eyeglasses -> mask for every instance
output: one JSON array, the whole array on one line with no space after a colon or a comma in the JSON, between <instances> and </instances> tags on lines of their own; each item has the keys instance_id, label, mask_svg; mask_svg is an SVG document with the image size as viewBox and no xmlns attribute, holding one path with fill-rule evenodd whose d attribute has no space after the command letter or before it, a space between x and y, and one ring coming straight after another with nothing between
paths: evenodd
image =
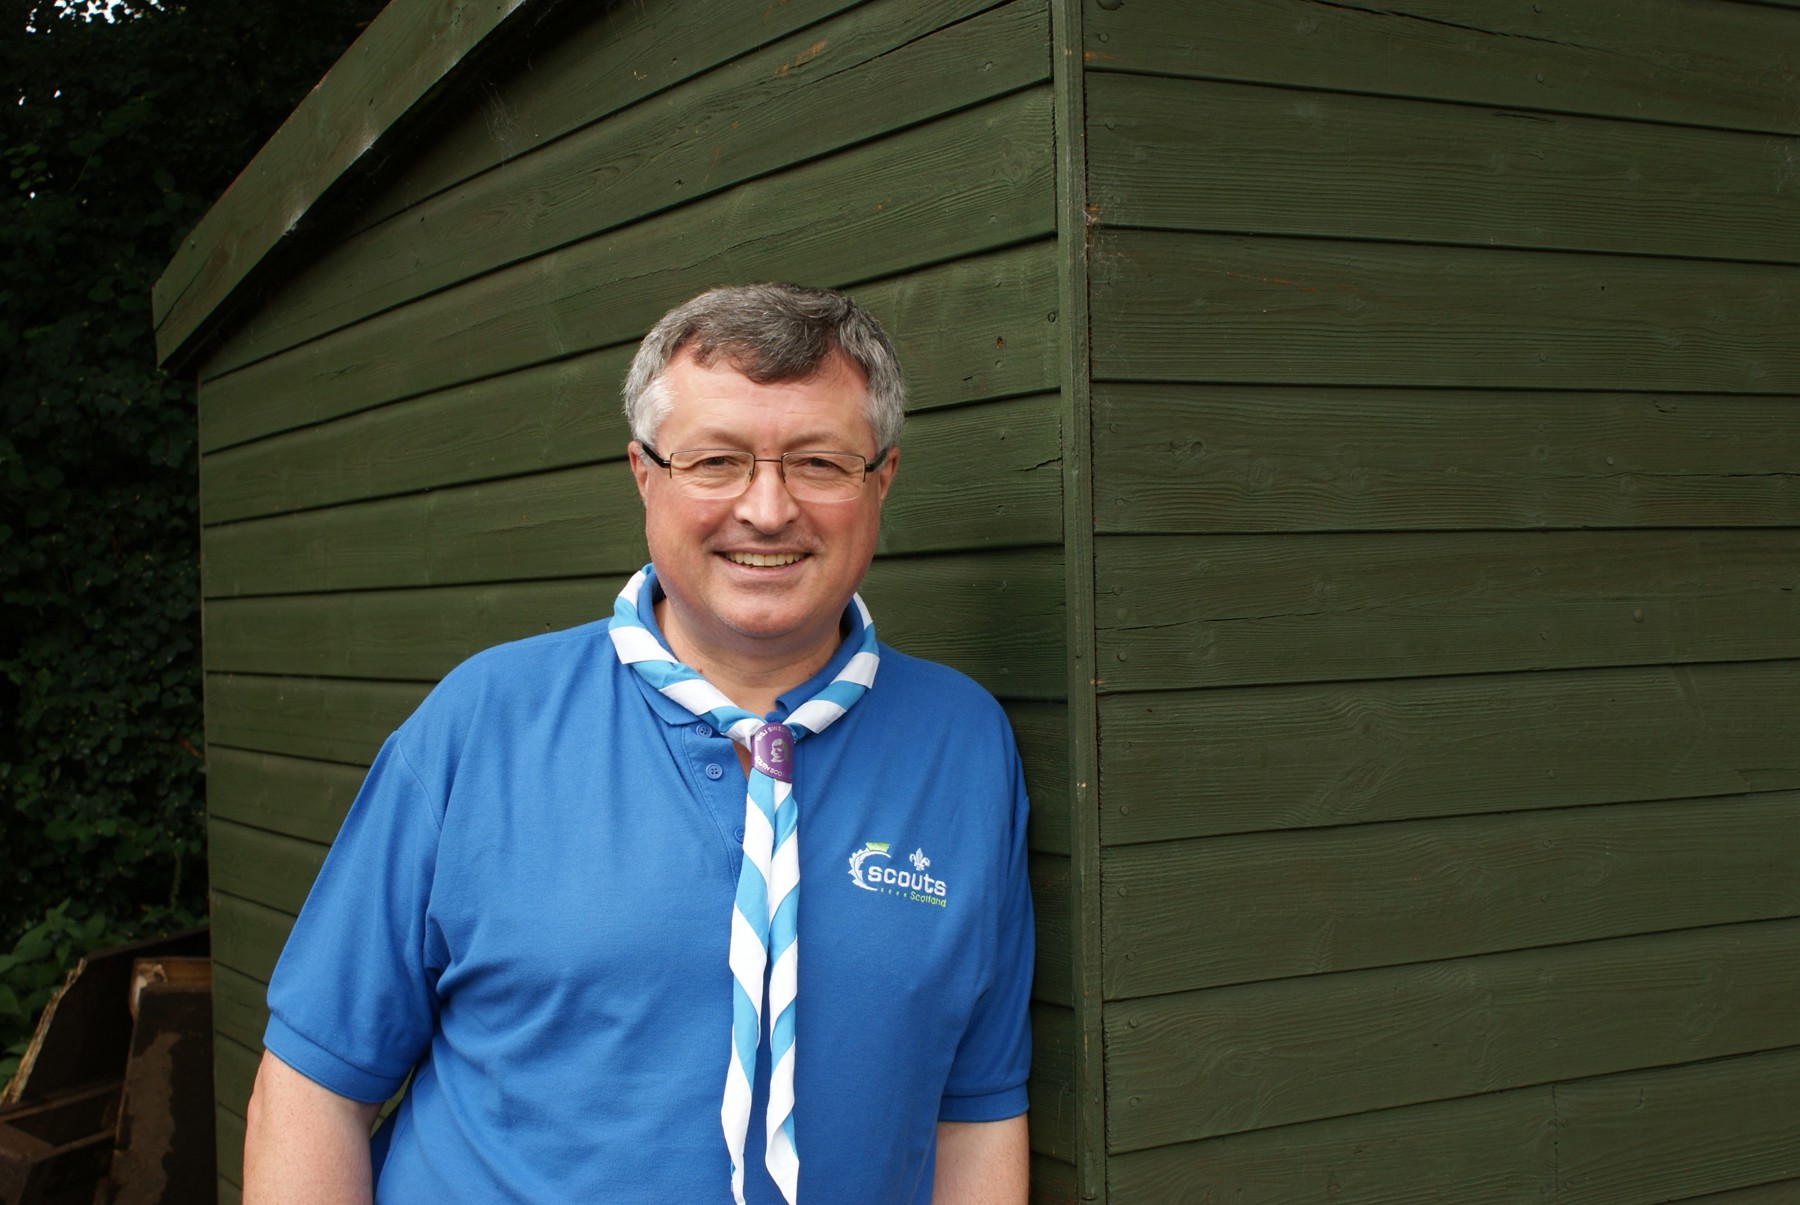
<instances>
[{"instance_id":1,"label":"eyeglasses","mask_svg":"<svg viewBox=\"0 0 1800 1205\"><path fill-rule=\"evenodd\" d=\"M732 500L748 490L759 463L775 463L791 497L802 502L836 502L852 500L860 495L867 477L885 462L889 449L884 449L872 460L855 453L827 451L797 451L765 459L743 450L706 448L678 450L665 458L640 441L639 448L653 463L667 470L673 483L687 495L708 500Z\"/></svg>"}]
</instances>

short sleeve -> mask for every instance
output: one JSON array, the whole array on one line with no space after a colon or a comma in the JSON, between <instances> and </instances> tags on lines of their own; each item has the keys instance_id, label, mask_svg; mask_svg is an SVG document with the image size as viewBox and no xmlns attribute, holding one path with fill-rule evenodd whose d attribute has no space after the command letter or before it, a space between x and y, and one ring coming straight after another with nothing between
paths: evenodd
<instances>
[{"instance_id":1,"label":"short sleeve","mask_svg":"<svg viewBox=\"0 0 1800 1205\"><path fill-rule=\"evenodd\" d=\"M330 850L280 958L269 987L270 1018L264 1040L268 1050L297 1071L339 1095L362 1101L382 1101L396 1091L429 1046L435 1023L435 982L442 967L428 965L428 915L440 833L441 798L436 800L401 748L404 728L383 745Z\"/></svg>"},{"instance_id":2,"label":"short sleeve","mask_svg":"<svg viewBox=\"0 0 1800 1205\"><path fill-rule=\"evenodd\" d=\"M1008 731L1004 737L1010 756L1013 785L1008 829L1003 837L994 916L993 974L986 991L980 997L957 1050L939 1109L939 1121L965 1122L996 1121L1026 1113L1030 1054L1029 1010L1034 968L1034 936L1026 841L1028 802L1017 754Z\"/></svg>"}]
</instances>

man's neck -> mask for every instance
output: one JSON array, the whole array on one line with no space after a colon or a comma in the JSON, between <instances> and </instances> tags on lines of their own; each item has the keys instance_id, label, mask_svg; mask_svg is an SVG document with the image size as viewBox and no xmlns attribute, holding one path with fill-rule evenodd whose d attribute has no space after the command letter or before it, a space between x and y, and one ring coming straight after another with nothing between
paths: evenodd
<instances>
[{"instance_id":1,"label":"man's neck","mask_svg":"<svg viewBox=\"0 0 1800 1205\"><path fill-rule=\"evenodd\" d=\"M835 631L829 639L805 648L774 650L763 656L729 647L713 649L692 638L674 614L667 597L658 597L654 604L655 619L672 653L683 663L692 668L740 708L762 717L775 710L779 696L805 682L830 662L842 641Z\"/></svg>"}]
</instances>

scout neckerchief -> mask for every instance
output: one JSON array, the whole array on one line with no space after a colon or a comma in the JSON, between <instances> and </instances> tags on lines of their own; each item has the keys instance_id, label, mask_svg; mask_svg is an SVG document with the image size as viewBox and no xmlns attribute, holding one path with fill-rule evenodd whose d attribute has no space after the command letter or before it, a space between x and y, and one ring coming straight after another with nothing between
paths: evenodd
<instances>
[{"instance_id":1,"label":"scout neckerchief","mask_svg":"<svg viewBox=\"0 0 1800 1205\"><path fill-rule=\"evenodd\" d=\"M732 1040L721 1117L732 1167L734 1200L743 1205L743 1156L752 1098L751 1083L762 1033L763 981L768 973L770 1071L765 1162L788 1205L797 1202L798 1158L794 1135L794 1002L797 988L798 800L793 787L794 743L831 725L873 684L879 658L872 618L859 595L850 610L858 650L836 677L813 698L792 711L784 723L771 723L736 706L692 668L676 660L644 623L638 604L654 599L654 570L649 564L632 577L616 600L610 635L621 662L632 666L651 686L751 751L741 869L731 919L729 963L734 978Z\"/></svg>"}]
</instances>

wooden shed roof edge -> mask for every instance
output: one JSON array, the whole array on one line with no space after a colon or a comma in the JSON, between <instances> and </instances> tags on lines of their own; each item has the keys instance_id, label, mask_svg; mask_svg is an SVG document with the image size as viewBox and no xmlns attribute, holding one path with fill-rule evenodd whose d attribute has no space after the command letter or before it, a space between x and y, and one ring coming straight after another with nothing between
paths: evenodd
<instances>
[{"instance_id":1,"label":"wooden shed roof edge","mask_svg":"<svg viewBox=\"0 0 1800 1205\"><path fill-rule=\"evenodd\" d=\"M184 362L219 323L328 192L350 175L403 124L410 125L473 53L523 10L546 10L556 0L391 0L296 108L183 241L153 288L152 301L159 364L173 368Z\"/></svg>"}]
</instances>

